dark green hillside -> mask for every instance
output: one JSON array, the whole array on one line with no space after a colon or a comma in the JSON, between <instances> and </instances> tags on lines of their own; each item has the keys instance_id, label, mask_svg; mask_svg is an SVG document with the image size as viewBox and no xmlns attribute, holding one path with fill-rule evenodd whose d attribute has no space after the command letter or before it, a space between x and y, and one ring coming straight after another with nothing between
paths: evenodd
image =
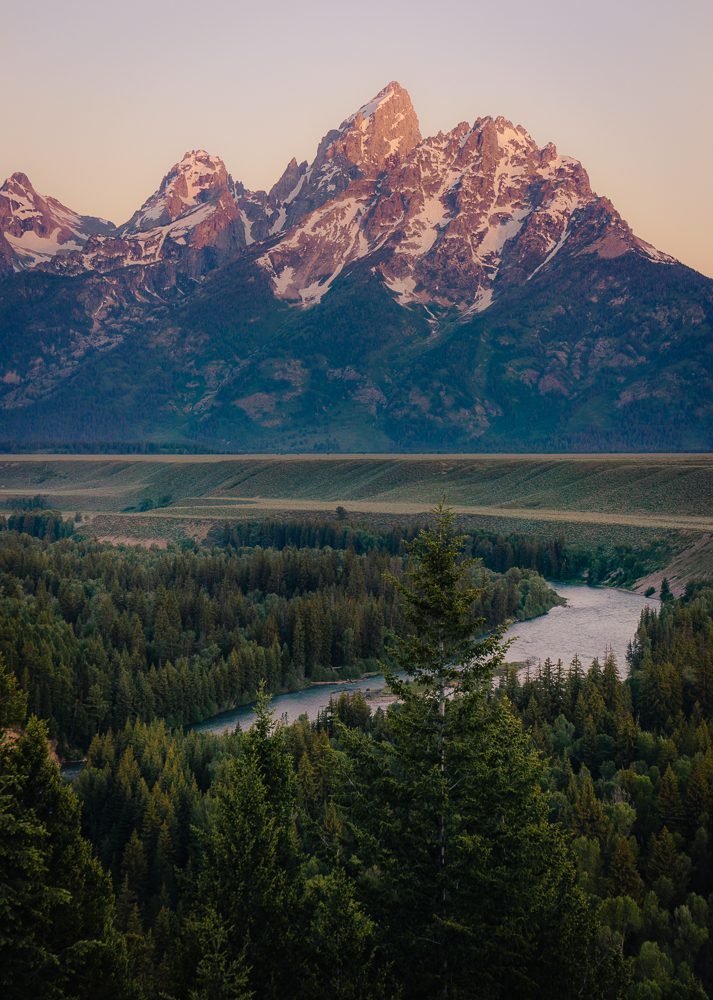
<instances>
[{"instance_id":1,"label":"dark green hillside","mask_svg":"<svg viewBox=\"0 0 713 1000\"><path fill-rule=\"evenodd\" d=\"M524 285L506 290L486 312L465 320L400 306L366 263L342 275L318 306L305 310L274 299L265 273L247 257L215 271L199 283L185 280L159 295L127 273L64 280L39 274L4 283L0 319L0 353L7 372L0 412L0 440L42 444L140 442L173 443L221 451L477 451L706 450L713 446L713 294L711 281L678 264L660 264L630 253L609 261L590 254L564 256ZM146 272L157 289L163 288L159 269ZM92 331L99 310L102 334Z\"/></svg>"}]
</instances>

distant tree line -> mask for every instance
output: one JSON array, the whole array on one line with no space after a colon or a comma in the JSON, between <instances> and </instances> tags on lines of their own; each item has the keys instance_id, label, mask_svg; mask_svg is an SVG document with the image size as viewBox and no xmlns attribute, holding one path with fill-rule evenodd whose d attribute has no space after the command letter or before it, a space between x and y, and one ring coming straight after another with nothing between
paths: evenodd
<instances>
[{"instance_id":1,"label":"distant tree line","mask_svg":"<svg viewBox=\"0 0 713 1000\"><path fill-rule=\"evenodd\" d=\"M546 578L561 581L585 579L592 584L607 582L622 585L630 584L659 564L667 550L658 539L646 545L625 545L570 543L561 535L543 537L523 532L504 533L464 528L464 553L481 560L487 568L501 574L514 567L534 570ZM352 549L358 554L365 554L373 549L402 556L420 529L418 524L410 523L379 528L346 523L344 517L331 520L303 519L271 519L230 522L209 531L209 541L220 546L236 549L258 546L281 549L287 546Z\"/></svg>"},{"instance_id":2,"label":"distant tree line","mask_svg":"<svg viewBox=\"0 0 713 1000\"><path fill-rule=\"evenodd\" d=\"M20 534L25 534L51 542L70 537L75 532L75 522L62 516L61 512L42 509L37 510L30 505L24 511L17 511L6 517L0 515L0 531L11 531Z\"/></svg>"}]
</instances>

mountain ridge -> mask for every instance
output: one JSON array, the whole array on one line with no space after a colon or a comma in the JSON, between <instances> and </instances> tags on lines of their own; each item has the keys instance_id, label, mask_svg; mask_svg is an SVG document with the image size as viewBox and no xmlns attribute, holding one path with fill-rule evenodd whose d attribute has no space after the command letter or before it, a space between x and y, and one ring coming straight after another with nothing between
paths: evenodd
<instances>
[{"instance_id":1,"label":"mountain ridge","mask_svg":"<svg viewBox=\"0 0 713 1000\"><path fill-rule=\"evenodd\" d=\"M322 138L312 162L291 160L271 190L252 192L231 177L221 159L198 149L186 152L128 221L118 226L72 213L73 228L63 231L25 189L35 216L7 196L0 206L0 436L28 440L106 440L110 428L124 427L121 440L186 440L221 448L383 450L575 448L711 448L713 283L637 237L609 200L593 192L584 166L549 143L540 148L523 127L490 115L424 139L408 93L394 80ZM18 248L48 236L54 234L53 250L18 255ZM673 415L673 427L657 417L652 400Z\"/></svg>"}]
</instances>

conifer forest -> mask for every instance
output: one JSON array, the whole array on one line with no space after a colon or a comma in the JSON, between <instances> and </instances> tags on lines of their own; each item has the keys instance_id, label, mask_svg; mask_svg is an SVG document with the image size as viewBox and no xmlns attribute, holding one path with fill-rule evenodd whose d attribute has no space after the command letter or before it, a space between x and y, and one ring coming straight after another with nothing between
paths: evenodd
<instances>
[{"instance_id":1,"label":"conifer forest","mask_svg":"<svg viewBox=\"0 0 713 1000\"><path fill-rule=\"evenodd\" d=\"M547 580L604 580L615 565L636 576L640 555L529 535L461 534L448 507L439 506L426 527L357 528L346 519L240 521L215 528L204 542L145 548L94 541L60 513L36 509L18 511L0 521L0 995L6 1000L275 1000L326 997L348 1000L587 998L594 1000L702 1000L713 993L713 586L692 581L678 598L662 585L660 605L645 608L624 662L544 659L532 669L510 661L505 626L545 614L562 602ZM270 701L278 694L370 673L383 676L388 698L376 706L361 692L338 692L315 717L285 723ZM222 711L254 703L255 724L220 736L192 728Z\"/></svg>"}]
</instances>

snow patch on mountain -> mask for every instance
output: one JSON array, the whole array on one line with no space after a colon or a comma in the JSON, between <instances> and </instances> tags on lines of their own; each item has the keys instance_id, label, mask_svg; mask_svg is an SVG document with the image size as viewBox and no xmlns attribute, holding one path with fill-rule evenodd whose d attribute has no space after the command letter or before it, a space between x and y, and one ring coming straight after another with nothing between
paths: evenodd
<instances>
[{"instance_id":1,"label":"snow patch on mountain","mask_svg":"<svg viewBox=\"0 0 713 1000\"><path fill-rule=\"evenodd\" d=\"M477 254L481 259L500 254L507 242L515 237L520 230L523 222L529 215L531 211L530 206L520 209L514 209L508 206L508 211L501 212L493 219L488 220L488 226L481 231L481 237L477 247Z\"/></svg>"},{"instance_id":2,"label":"snow patch on mountain","mask_svg":"<svg viewBox=\"0 0 713 1000\"><path fill-rule=\"evenodd\" d=\"M483 311L492 304L496 284L507 279L507 273L519 268L518 257L536 258L527 270L531 277L560 239L574 212L595 198L578 161L559 156L552 145L540 150L526 131L502 118L483 118L417 143L403 159L385 163L382 172L373 178L357 173L346 182L338 151L362 154L363 122L379 114L399 93L390 86L343 123L340 138L329 147L335 154L318 160L300 177L286 199L271 230L277 234L287 224L284 238L268 253L275 295L306 306L319 301L343 267L381 251L376 269L401 304L435 304L442 307ZM305 191L316 192L326 182L347 187L289 228L290 205Z\"/></svg>"},{"instance_id":3,"label":"snow patch on mountain","mask_svg":"<svg viewBox=\"0 0 713 1000\"><path fill-rule=\"evenodd\" d=\"M193 150L185 154L181 161L175 164L164 178L158 190L147 199L141 207L119 231L122 236L133 235L171 222L186 214L198 205L225 191L234 195L234 185L221 159L212 156L203 150Z\"/></svg>"},{"instance_id":4,"label":"snow patch on mountain","mask_svg":"<svg viewBox=\"0 0 713 1000\"><path fill-rule=\"evenodd\" d=\"M316 210L275 248L258 259L258 264L270 274L274 292L279 297L296 302L306 307L319 303L346 266L369 253L370 246L364 239L361 224L369 203L355 197L346 197L330 203Z\"/></svg>"},{"instance_id":5,"label":"snow patch on mountain","mask_svg":"<svg viewBox=\"0 0 713 1000\"><path fill-rule=\"evenodd\" d=\"M240 209L240 216L243 226L245 245L248 246L255 242L254 238L252 235L252 226L253 224L248 217L244 209Z\"/></svg>"},{"instance_id":6,"label":"snow patch on mountain","mask_svg":"<svg viewBox=\"0 0 713 1000\"><path fill-rule=\"evenodd\" d=\"M561 236L552 249L543 260L528 277L526 280L529 281L556 256L570 235L570 230L568 225L564 230Z\"/></svg>"},{"instance_id":7,"label":"snow patch on mountain","mask_svg":"<svg viewBox=\"0 0 713 1000\"><path fill-rule=\"evenodd\" d=\"M39 235L32 230L23 231L20 236L15 236L10 233L6 234L5 238L18 256L22 258L30 265L45 262L53 257L58 253L80 248L83 243L75 240L59 240L60 228L56 227L51 233L46 236Z\"/></svg>"},{"instance_id":8,"label":"snow patch on mountain","mask_svg":"<svg viewBox=\"0 0 713 1000\"><path fill-rule=\"evenodd\" d=\"M494 293L492 288L486 289L479 289L477 293L474 301L471 307L466 310L466 313L471 314L481 313L488 309L492 304Z\"/></svg>"}]
</instances>

